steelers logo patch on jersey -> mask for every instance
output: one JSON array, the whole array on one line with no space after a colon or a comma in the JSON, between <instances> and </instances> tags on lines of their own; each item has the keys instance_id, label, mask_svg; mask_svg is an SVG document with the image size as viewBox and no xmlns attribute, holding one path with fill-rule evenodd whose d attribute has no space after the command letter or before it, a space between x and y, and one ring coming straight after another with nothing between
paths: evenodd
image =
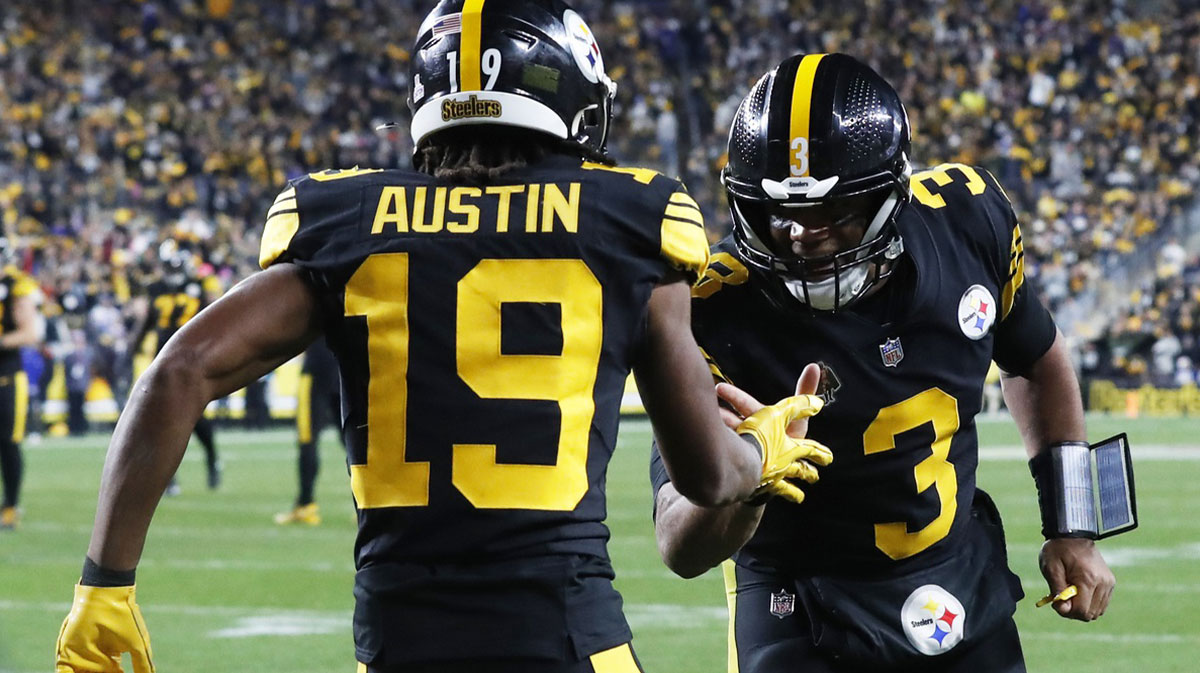
<instances>
[{"instance_id":1,"label":"steelers logo patch on jersey","mask_svg":"<svg viewBox=\"0 0 1200 673\"><path fill-rule=\"evenodd\" d=\"M958 318L959 326L964 335L973 340L982 339L988 332L995 321L998 309L995 299L989 290L981 285L976 284L968 288L961 297L958 309Z\"/></svg>"},{"instance_id":2,"label":"steelers logo patch on jersey","mask_svg":"<svg viewBox=\"0 0 1200 673\"><path fill-rule=\"evenodd\" d=\"M903 604L900 617L903 629L909 641L918 652L930 656L945 653L961 642L964 636L965 610L958 599L940 586L929 583L914 590Z\"/></svg>"}]
</instances>

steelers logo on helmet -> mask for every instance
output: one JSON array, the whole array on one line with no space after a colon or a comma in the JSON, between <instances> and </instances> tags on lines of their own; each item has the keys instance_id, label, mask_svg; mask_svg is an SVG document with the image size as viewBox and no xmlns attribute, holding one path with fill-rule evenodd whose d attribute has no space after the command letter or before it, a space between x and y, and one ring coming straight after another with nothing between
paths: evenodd
<instances>
[{"instance_id":1,"label":"steelers logo on helmet","mask_svg":"<svg viewBox=\"0 0 1200 673\"><path fill-rule=\"evenodd\" d=\"M580 70L588 81L594 83L600 83L605 73L603 58L598 44L592 32L582 17L573 10L566 10L563 19L572 53Z\"/></svg>"},{"instance_id":2,"label":"steelers logo on helmet","mask_svg":"<svg viewBox=\"0 0 1200 673\"><path fill-rule=\"evenodd\" d=\"M722 176L735 226L733 232L738 254L748 265L776 279L767 291L776 302L802 304L812 310L837 311L868 295L896 269L904 248L895 221L910 197L909 134L907 115L896 91L868 66L846 54L802 54L787 58L755 85L736 113L729 137L728 162Z\"/></svg>"},{"instance_id":3,"label":"steelers logo on helmet","mask_svg":"<svg viewBox=\"0 0 1200 673\"><path fill-rule=\"evenodd\" d=\"M929 583L914 590L906 600L900 612L901 626L909 642L920 653L929 656L935 656L949 651L963 640L966 616L964 607L956 597L939 585Z\"/></svg>"}]
</instances>

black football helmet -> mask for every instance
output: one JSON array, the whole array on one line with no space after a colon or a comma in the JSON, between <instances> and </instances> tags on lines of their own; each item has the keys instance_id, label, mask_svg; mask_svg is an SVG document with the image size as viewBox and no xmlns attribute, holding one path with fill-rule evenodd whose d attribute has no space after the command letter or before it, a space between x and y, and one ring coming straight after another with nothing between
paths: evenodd
<instances>
[{"instance_id":1,"label":"black football helmet","mask_svg":"<svg viewBox=\"0 0 1200 673\"><path fill-rule=\"evenodd\" d=\"M413 116L411 130L415 148L432 133L456 126L475 124L502 124L540 131L605 152L616 86L605 72L603 59L594 35L582 17L561 0L442 0L421 24L412 57L408 103Z\"/></svg>"},{"instance_id":2,"label":"black football helmet","mask_svg":"<svg viewBox=\"0 0 1200 673\"><path fill-rule=\"evenodd\" d=\"M904 248L894 221L910 197L910 133L907 115L896 91L868 66L845 53L793 55L758 81L738 110L728 139L728 163L721 175L734 221L734 237L739 255L751 266L778 276L794 298L816 311L834 311L846 307L891 273ZM772 237L771 227L802 220L807 213L832 212L829 222L849 221L847 210L862 210L857 220L866 231L858 245L818 257L802 257L786 250Z\"/></svg>"}]
</instances>

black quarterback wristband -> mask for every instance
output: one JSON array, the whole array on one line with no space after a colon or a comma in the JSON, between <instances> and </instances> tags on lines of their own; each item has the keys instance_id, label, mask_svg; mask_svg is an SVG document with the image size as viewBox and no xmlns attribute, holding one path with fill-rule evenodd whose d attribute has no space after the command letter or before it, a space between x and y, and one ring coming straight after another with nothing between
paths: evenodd
<instances>
[{"instance_id":1,"label":"black quarterback wristband","mask_svg":"<svg viewBox=\"0 0 1200 673\"><path fill-rule=\"evenodd\" d=\"M1028 462L1036 486L1042 525L1042 534L1045 539L1064 538L1086 538L1095 539L1095 514L1091 496L1092 490L1091 475L1087 468L1089 444L1080 440L1051 444Z\"/></svg>"},{"instance_id":2,"label":"black quarterback wristband","mask_svg":"<svg viewBox=\"0 0 1200 673\"><path fill-rule=\"evenodd\" d=\"M86 556L81 576L80 584L84 586L105 587L117 587L134 586L136 570L120 571L103 568Z\"/></svg>"}]
</instances>

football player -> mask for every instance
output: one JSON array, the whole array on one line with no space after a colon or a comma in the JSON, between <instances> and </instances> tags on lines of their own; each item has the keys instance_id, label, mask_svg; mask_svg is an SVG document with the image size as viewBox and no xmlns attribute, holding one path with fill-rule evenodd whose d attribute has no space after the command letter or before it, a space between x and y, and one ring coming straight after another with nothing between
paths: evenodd
<instances>
[{"instance_id":1,"label":"football player","mask_svg":"<svg viewBox=\"0 0 1200 673\"><path fill-rule=\"evenodd\" d=\"M321 432L328 424L341 428L340 385L337 361L323 338L319 338L309 346L304 355L297 399L297 424L299 488L298 497L292 509L275 515L275 524L284 525L299 523L315 526L321 523L319 509L314 498L314 489L320 466L318 444Z\"/></svg>"},{"instance_id":2,"label":"football player","mask_svg":"<svg viewBox=\"0 0 1200 673\"><path fill-rule=\"evenodd\" d=\"M345 398L343 427L358 518L354 628L359 671L638 671L606 547L604 474L616 441L620 399L632 365L677 491L703 505L727 504L766 492L797 493L787 479L808 477L805 457L827 463L825 448L787 435L786 425L821 408L814 396L792 396L747 418L734 433L722 424L708 369L690 333L690 280L705 270L709 252L699 209L678 182L647 170L613 168L604 154L614 90L594 36L583 19L560 0L443 0L423 22L413 51L411 102L415 170L351 170L316 173L290 184L267 214L260 261L265 270L245 281L179 330L147 371L119 422L109 449L94 531L75 599L58 641L58 671L117 671L117 652L131 650L137 671L151 670L147 632L134 599L135 573L153 510L205 405L294 357L323 332L338 360Z\"/></svg>"},{"instance_id":3,"label":"football player","mask_svg":"<svg viewBox=\"0 0 1200 673\"><path fill-rule=\"evenodd\" d=\"M0 239L0 256L6 260L0 275L0 474L3 486L3 499L0 508L0 530L10 530L17 527L20 520L19 499L23 476L23 463L20 444L24 437L29 402L27 377L22 367L20 348L41 342L42 324L37 305L39 290L35 281L8 261L10 248L7 239Z\"/></svg>"},{"instance_id":4,"label":"football player","mask_svg":"<svg viewBox=\"0 0 1200 673\"><path fill-rule=\"evenodd\" d=\"M172 336L211 301L202 284L191 270L190 253L175 248L172 241L167 246L162 263L162 275L147 287L145 297L139 304L139 312L144 316L134 341L136 353L160 353ZM208 489L214 490L219 487L221 479L221 466L218 457L213 422L202 415L195 424L194 432L205 452ZM165 491L169 495L178 495L181 491L176 479L173 475Z\"/></svg>"},{"instance_id":5,"label":"football player","mask_svg":"<svg viewBox=\"0 0 1200 673\"><path fill-rule=\"evenodd\" d=\"M1051 317L1025 281L1021 230L1003 188L984 169L951 163L911 174L908 118L895 90L868 66L844 54L812 54L789 57L756 84L735 115L723 177L735 225L732 236L715 246L706 276L694 289L693 328L719 380L735 383L744 393L719 383L719 396L741 415L755 411L759 400L790 393L801 372L799 391L822 395L826 410L808 424L809 436L831 448L836 460L806 492L802 503L774 500L703 509L681 497L656 456L652 463L658 545L667 565L686 578L723 563L731 611L729 670L746 672L900 670L943 671L1024 671L1013 613L1023 590L1008 566L1000 518L989 497L976 486L978 443L975 422L989 365L994 359L1004 372L1004 393L1030 456L1085 438L1079 390L1064 342ZM1059 614L1084 621L1098 618L1107 608L1115 579L1091 540L1054 537L1041 548L1041 568L1054 594L1074 583L1079 595L1055 604Z\"/></svg>"}]
</instances>

